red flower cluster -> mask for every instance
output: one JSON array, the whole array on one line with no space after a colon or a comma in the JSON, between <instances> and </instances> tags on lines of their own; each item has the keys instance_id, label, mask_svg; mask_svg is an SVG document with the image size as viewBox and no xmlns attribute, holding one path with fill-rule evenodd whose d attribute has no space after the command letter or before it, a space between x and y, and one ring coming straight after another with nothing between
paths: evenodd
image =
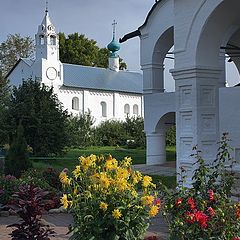
<instances>
[{"instance_id":1,"label":"red flower cluster","mask_svg":"<svg viewBox=\"0 0 240 240\"><path fill-rule=\"evenodd\" d=\"M208 192L209 200L212 201L214 200L214 192L211 188Z\"/></svg>"},{"instance_id":2,"label":"red flower cluster","mask_svg":"<svg viewBox=\"0 0 240 240\"><path fill-rule=\"evenodd\" d=\"M209 217L202 211L196 211L196 210L193 212L187 212L186 216L186 220L188 223L192 223L197 222L201 228L207 228L207 223L209 219Z\"/></svg>"},{"instance_id":3,"label":"red flower cluster","mask_svg":"<svg viewBox=\"0 0 240 240\"><path fill-rule=\"evenodd\" d=\"M239 220L240 218L240 205L237 206L236 216Z\"/></svg>"},{"instance_id":4,"label":"red flower cluster","mask_svg":"<svg viewBox=\"0 0 240 240\"><path fill-rule=\"evenodd\" d=\"M188 198L188 203L190 207L190 209L194 210L196 207L195 200L194 202L193 198Z\"/></svg>"},{"instance_id":5,"label":"red flower cluster","mask_svg":"<svg viewBox=\"0 0 240 240\"><path fill-rule=\"evenodd\" d=\"M234 237L230 240L240 240L240 237Z\"/></svg>"},{"instance_id":6,"label":"red flower cluster","mask_svg":"<svg viewBox=\"0 0 240 240\"><path fill-rule=\"evenodd\" d=\"M212 218L215 214L215 212L212 207L209 207L207 210L209 213Z\"/></svg>"},{"instance_id":7,"label":"red flower cluster","mask_svg":"<svg viewBox=\"0 0 240 240\"><path fill-rule=\"evenodd\" d=\"M161 200L159 199L155 199L154 201L154 205L161 206Z\"/></svg>"}]
</instances>

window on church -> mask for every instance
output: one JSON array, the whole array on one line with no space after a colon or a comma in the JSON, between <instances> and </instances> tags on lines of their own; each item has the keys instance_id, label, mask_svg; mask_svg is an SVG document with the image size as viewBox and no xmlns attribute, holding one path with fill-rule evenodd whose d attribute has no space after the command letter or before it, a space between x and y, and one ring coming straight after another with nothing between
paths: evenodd
<instances>
[{"instance_id":1,"label":"window on church","mask_svg":"<svg viewBox=\"0 0 240 240\"><path fill-rule=\"evenodd\" d=\"M124 107L124 113L127 117L130 113L130 108L129 104L125 104Z\"/></svg>"},{"instance_id":2,"label":"window on church","mask_svg":"<svg viewBox=\"0 0 240 240\"><path fill-rule=\"evenodd\" d=\"M44 36L42 35L39 36L40 45L44 45Z\"/></svg>"},{"instance_id":3,"label":"window on church","mask_svg":"<svg viewBox=\"0 0 240 240\"><path fill-rule=\"evenodd\" d=\"M75 110L79 110L79 99L77 97L73 97L72 102L72 109Z\"/></svg>"},{"instance_id":4,"label":"window on church","mask_svg":"<svg viewBox=\"0 0 240 240\"><path fill-rule=\"evenodd\" d=\"M103 117L107 117L107 106L106 102L101 102L102 118Z\"/></svg>"},{"instance_id":5,"label":"window on church","mask_svg":"<svg viewBox=\"0 0 240 240\"><path fill-rule=\"evenodd\" d=\"M138 116L138 105L136 103L133 107L133 114L137 116Z\"/></svg>"},{"instance_id":6,"label":"window on church","mask_svg":"<svg viewBox=\"0 0 240 240\"><path fill-rule=\"evenodd\" d=\"M52 45L56 45L56 37L54 36L50 36L50 44Z\"/></svg>"}]
</instances>

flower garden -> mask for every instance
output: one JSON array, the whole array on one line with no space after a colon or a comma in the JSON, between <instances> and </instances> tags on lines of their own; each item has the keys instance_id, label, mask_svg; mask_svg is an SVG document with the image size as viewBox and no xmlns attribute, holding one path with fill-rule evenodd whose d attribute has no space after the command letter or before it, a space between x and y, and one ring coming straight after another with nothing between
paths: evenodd
<instances>
[{"instance_id":1,"label":"flower garden","mask_svg":"<svg viewBox=\"0 0 240 240\"><path fill-rule=\"evenodd\" d=\"M240 203L231 199L231 191L233 187L235 178L233 173L234 163L230 156L227 135L224 135L221 140L219 149L216 159L213 164L207 165L196 147L192 156L196 160L194 164L195 169L191 185L187 185L185 169L181 169L176 188L172 189L165 186L161 181L153 182L152 176L147 176L132 168L132 160L129 156L119 160L110 155L97 155L81 156L73 171L64 168L60 173L54 169L50 168L42 171L38 171L31 169L26 171L18 178L8 175L0 177L0 200L2 207L19 216L21 221L7 226L13 230L10 235L11 239L52 239L55 233L54 228L41 225L42 214L57 208L63 209L73 216L73 223L69 226L68 239L98 240L113 239L125 240L160 239L155 236L146 236L146 232L151 224L151 220L158 215L162 216L165 220L169 230L169 239L189 240L202 239L240 240Z\"/></svg>"}]
</instances>

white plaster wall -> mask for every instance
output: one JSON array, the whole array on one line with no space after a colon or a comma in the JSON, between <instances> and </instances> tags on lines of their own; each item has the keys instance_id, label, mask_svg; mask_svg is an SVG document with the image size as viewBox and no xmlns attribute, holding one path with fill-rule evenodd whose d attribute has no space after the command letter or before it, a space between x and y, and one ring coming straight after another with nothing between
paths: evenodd
<instances>
[{"instance_id":1,"label":"white plaster wall","mask_svg":"<svg viewBox=\"0 0 240 240\"><path fill-rule=\"evenodd\" d=\"M145 130L147 133L151 133L155 132L156 127L158 123L158 122L161 118L163 116L167 113L176 111L176 96L175 92L170 92L172 93L161 93L149 94L144 96L145 126Z\"/></svg>"},{"instance_id":2,"label":"white plaster wall","mask_svg":"<svg viewBox=\"0 0 240 240\"><path fill-rule=\"evenodd\" d=\"M239 104L240 98L240 87L232 87L230 88L220 88L219 91L219 98L220 126L220 135L225 132L228 132L231 140L230 145L234 148L240 148L240 108L238 104Z\"/></svg>"},{"instance_id":3,"label":"white plaster wall","mask_svg":"<svg viewBox=\"0 0 240 240\"><path fill-rule=\"evenodd\" d=\"M74 89L64 90L60 89L58 93L57 92L59 101L63 103L63 108L67 110L69 114L73 114L75 116L83 113L83 90L78 90ZM72 100L75 96L76 97L79 99L79 110L73 110L72 107Z\"/></svg>"}]
</instances>

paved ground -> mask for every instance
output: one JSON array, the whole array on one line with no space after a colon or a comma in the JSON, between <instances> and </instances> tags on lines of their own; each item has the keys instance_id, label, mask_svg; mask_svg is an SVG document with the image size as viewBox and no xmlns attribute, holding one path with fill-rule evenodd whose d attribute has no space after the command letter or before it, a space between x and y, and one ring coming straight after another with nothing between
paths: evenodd
<instances>
[{"instance_id":1,"label":"paved ground","mask_svg":"<svg viewBox=\"0 0 240 240\"><path fill-rule=\"evenodd\" d=\"M61 214L52 214L44 215L43 217L45 221L47 221L54 230L56 232L55 237L51 239L54 240L65 240L69 238L69 235L66 235L67 231L68 233L68 228L67 228L72 221L72 218L70 214L63 213ZM158 236L158 240L163 240L167 239L167 234L168 230L166 225L161 216L156 216L158 217L154 218L148 232L147 232L146 236ZM13 230L10 228L6 228L6 226L10 224L15 223L19 220L16 216L11 216L7 217L0 217L0 239L2 240L6 240L11 239L9 235L9 233Z\"/></svg>"},{"instance_id":2,"label":"paved ground","mask_svg":"<svg viewBox=\"0 0 240 240\"><path fill-rule=\"evenodd\" d=\"M43 219L49 223L56 233L54 238L51 239L56 240L64 240L70 238L65 234L68 232L68 228L67 228L72 221L72 218L70 214L48 214L43 216ZM175 175L175 162L171 162L161 165L147 166L144 164L134 166L134 169L138 170L145 174L171 176ZM159 215L152 219L152 223L146 236L157 236L159 240L163 240L167 239L168 233L168 229L162 217ZM10 216L8 217L0 217L0 240L7 240L12 238L8 235L12 229L10 228L6 228L7 225L18 222L18 218L15 216Z\"/></svg>"}]
</instances>

